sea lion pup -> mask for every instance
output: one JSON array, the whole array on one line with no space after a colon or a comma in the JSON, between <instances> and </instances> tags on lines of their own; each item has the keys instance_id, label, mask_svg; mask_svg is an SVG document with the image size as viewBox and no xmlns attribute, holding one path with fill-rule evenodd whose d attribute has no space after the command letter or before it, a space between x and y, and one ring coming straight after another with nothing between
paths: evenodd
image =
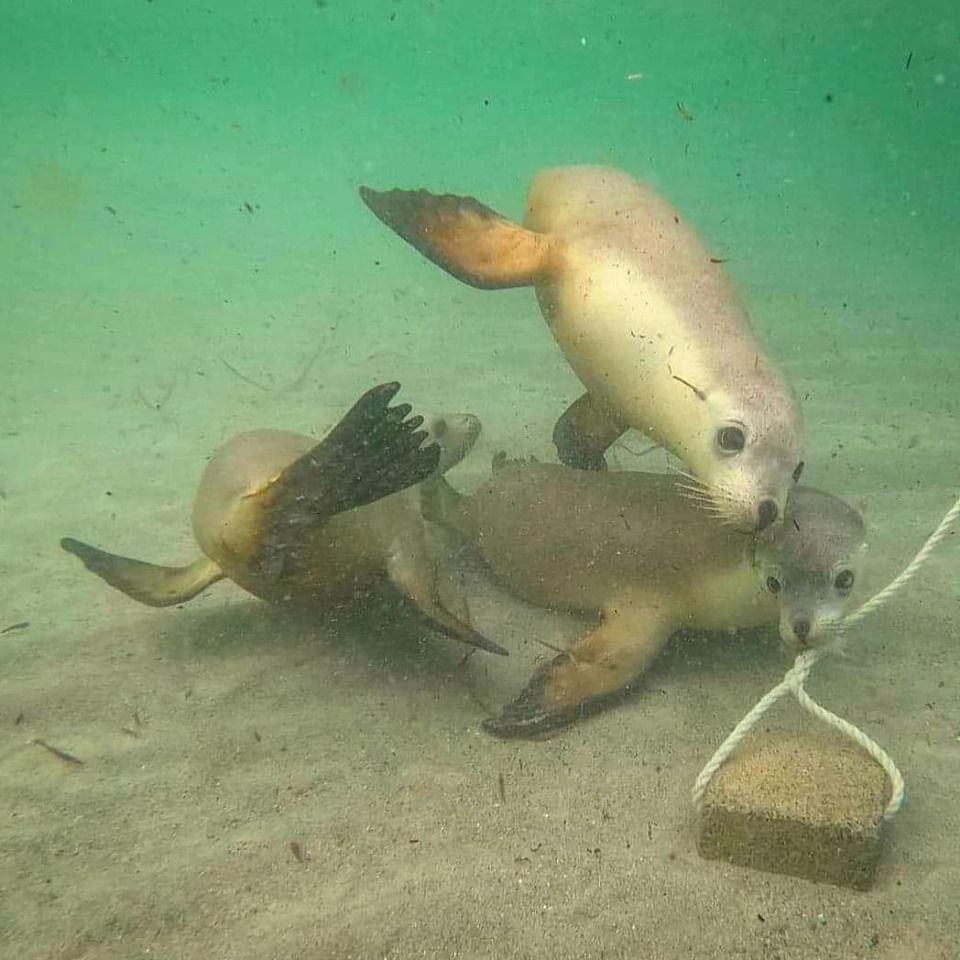
<instances>
[{"instance_id":1,"label":"sea lion pup","mask_svg":"<svg viewBox=\"0 0 960 960\"><path fill-rule=\"evenodd\" d=\"M221 446L205 469L193 506L193 533L204 555L185 567L166 567L115 555L68 537L60 546L79 557L89 570L137 601L159 607L185 602L224 577L256 596L271 602L293 602L327 610L353 598L384 577L406 594L441 632L470 645L502 655L508 651L482 636L440 602L420 507L420 482L451 467L469 451L481 430L477 418L466 415L433 418L422 431L423 416L409 416L410 404L389 405L401 385L387 382L366 392L322 441L286 431L262 430L240 434Z\"/></svg>"},{"instance_id":2,"label":"sea lion pup","mask_svg":"<svg viewBox=\"0 0 960 960\"><path fill-rule=\"evenodd\" d=\"M801 416L796 399L778 369L766 358L753 335L745 308L718 258L712 256L691 226L654 189L615 169L599 166L576 166L541 170L530 185L522 227L471 198L405 190L375 191L362 185L359 195L376 216L427 257L463 282L485 289L533 285L550 330L587 391L561 417L553 432L560 461L574 467L602 469L605 449L629 426L638 429L679 457L694 475L694 491L720 519L744 530L760 530L782 519L785 502L802 466Z\"/></svg>"},{"instance_id":3,"label":"sea lion pup","mask_svg":"<svg viewBox=\"0 0 960 960\"><path fill-rule=\"evenodd\" d=\"M496 579L512 593L543 607L597 613L601 624L536 672L520 696L483 726L500 736L529 735L562 726L609 703L611 696L628 689L675 631L682 628L708 631L755 627L778 622L782 640L797 649L823 643L831 625L846 611L865 548L865 527L859 514L840 499L810 487L796 486L788 503L785 523L759 537L714 522L676 491L673 478L662 474L631 472L586 472L555 465L501 459L495 459L493 475L471 496L461 496L442 478L428 483L424 514L459 534L478 550Z\"/></svg>"}]
</instances>

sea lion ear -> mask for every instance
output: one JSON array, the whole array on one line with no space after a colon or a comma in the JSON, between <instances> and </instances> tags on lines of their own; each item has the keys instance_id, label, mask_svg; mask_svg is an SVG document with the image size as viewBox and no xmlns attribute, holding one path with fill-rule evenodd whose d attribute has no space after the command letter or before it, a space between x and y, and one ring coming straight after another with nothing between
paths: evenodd
<instances>
[{"instance_id":1,"label":"sea lion ear","mask_svg":"<svg viewBox=\"0 0 960 960\"><path fill-rule=\"evenodd\" d=\"M461 281L480 289L497 289L533 285L550 272L553 250L550 238L514 223L472 198L450 194L436 195L424 190L392 190L380 192L362 185L359 189L361 199L379 219L427 258Z\"/></svg>"}]
</instances>

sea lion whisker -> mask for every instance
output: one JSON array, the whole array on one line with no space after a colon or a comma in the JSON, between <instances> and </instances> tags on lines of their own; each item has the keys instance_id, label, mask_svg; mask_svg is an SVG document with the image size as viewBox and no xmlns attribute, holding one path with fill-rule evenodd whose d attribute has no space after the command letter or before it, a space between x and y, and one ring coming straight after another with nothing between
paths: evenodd
<instances>
[{"instance_id":1,"label":"sea lion whisker","mask_svg":"<svg viewBox=\"0 0 960 960\"><path fill-rule=\"evenodd\" d=\"M684 487L697 490L708 496L713 496L715 488L698 477L674 466L670 471L679 478L675 483L680 487Z\"/></svg>"},{"instance_id":2,"label":"sea lion whisker","mask_svg":"<svg viewBox=\"0 0 960 960\"><path fill-rule=\"evenodd\" d=\"M686 479L701 486L706 486L705 482L694 474L680 466L675 464L674 464L669 467L670 472Z\"/></svg>"},{"instance_id":3,"label":"sea lion whisker","mask_svg":"<svg viewBox=\"0 0 960 960\"><path fill-rule=\"evenodd\" d=\"M722 486L708 486L698 479L678 469L676 473L683 478L683 483L679 480L675 481L675 486L681 496L705 506L709 505L714 508L714 512L725 516L730 512L727 508L736 504L736 500L729 491Z\"/></svg>"},{"instance_id":4,"label":"sea lion whisker","mask_svg":"<svg viewBox=\"0 0 960 960\"><path fill-rule=\"evenodd\" d=\"M709 497L696 494L696 493L679 490L678 492L680 496L704 509L714 513L720 513L718 505Z\"/></svg>"},{"instance_id":5,"label":"sea lion whisker","mask_svg":"<svg viewBox=\"0 0 960 960\"><path fill-rule=\"evenodd\" d=\"M675 485L681 488L696 490L705 494L709 494L711 492L709 487L695 478L680 474L679 478L674 481Z\"/></svg>"},{"instance_id":6,"label":"sea lion whisker","mask_svg":"<svg viewBox=\"0 0 960 960\"><path fill-rule=\"evenodd\" d=\"M717 504L711 500L707 499L699 498L686 494L680 493L681 497L690 502L696 507L699 512L704 513L712 517L721 522L726 522L726 515L722 512Z\"/></svg>"},{"instance_id":7,"label":"sea lion whisker","mask_svg":"<svg viewBox=\"0 0 960 960\"><path fill-rule=\"evenodd\" d=\"M683 495L701 499L713 501L713 498L708 491L701 487L691 485L683 483L676 483L675 488Z\"/></svg>"}]
</instances>

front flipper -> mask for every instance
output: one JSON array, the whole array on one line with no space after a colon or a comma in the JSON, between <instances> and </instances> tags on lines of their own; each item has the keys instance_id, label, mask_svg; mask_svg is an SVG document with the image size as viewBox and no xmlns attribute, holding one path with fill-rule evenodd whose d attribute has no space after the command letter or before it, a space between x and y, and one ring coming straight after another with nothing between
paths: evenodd
<instances>
[{"instance_id":1,"label":"front flipper","mask_svg":"<svg viewBox=\"0 0 960 960\"><path fill-rule=\"evenodd\" d=\"M426 257L459 280L480 289L497 289L532 285L551 272L555 248L549 237L526 229L508 220L471 197L432 194L425 190L393 190L379 192L362 185L358 190L363 201L379 219Z\"/></svg>"},{"instance_id":2,"label":"front flipper","mask_svg":"<svg viewBox=\"0 0 960 960\"><path fill-rule=\"evenodd\" d=\"M601 471L607 468L605 457L606 451L627 429L612 410L589 393L585 393L572 403L559 418L554 427L552 437L560 462L576 469Z\"/></svg>"},{"instance_id":3,"label":"front flipper","mask_svg":"<svg viewBox=\"0 0 960 960\"><path fill-rule=\"evenodd\" d=\"M62 548L78 557L88 569L109 584L135 600L152 607L164 607L188 601L225 576L219 566L204 556L184 567L172 567L157 565L109 553L72 538L64 538L59 542Z\"/></svg>"},{"instance_id":4,"label":"front flipper","mask_svg":"<svg viewBox=\"0 0 960 960\"><path fill-rule=\"evenodd\" d=\"M413 548L408 539L405 550L397 544L388 562L387 573L390 580L396 587L409 597L434 627L447 636L476 648L503 656L509 655L509 651L472 628L468 622L469 612L464 605L461 616L454 614L440 599L435 565L422 542L419 549Z\"/></svg>"},{"instance_id":5,"label":"front flipper","mask_svg":"<svg viewBox=\"0 0 960 960\"><path fill-rule=\"evenodd\" d=\"M366 392L321 442L286 468L266 490L257 492L263 499L264 521L258 560L260 572L276 578L301 567L300 552L309 541L303 535L307 529L314 529L334 515L375 501L421 482L435 472L440 460L440 447L434 442L423 447L427 432L419 429L424 419L418 415L405 419L411 411L410 404L388 405L400 388L399 383L385 383Z\"/></svg>"},{"instance_id":6,"label":"front flipper","mask_svg":"<svg viewBox=\"0 0 960 960\"><path fill-rule=\"evenodd\" d=\"M527 685L517 698L503 707L499 716L483 721L484 730L501 737L535 736L569 725L610 705L626 692L663 646L673 629L673 622L660 605L635 599L609 609L599 627L576 643L571 649L538 668Z\"/></svg>"}]
</instances>

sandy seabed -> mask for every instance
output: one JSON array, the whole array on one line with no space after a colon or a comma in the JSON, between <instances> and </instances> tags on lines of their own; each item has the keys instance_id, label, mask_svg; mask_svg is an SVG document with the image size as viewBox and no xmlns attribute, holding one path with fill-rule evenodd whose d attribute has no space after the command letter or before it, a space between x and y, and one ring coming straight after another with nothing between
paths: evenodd
<instances>
[{"instance_id":1,"label":"sandy seabed","mask_svg":"<svg viewBox=\"0 0 960 960\"><path fill-rule=\"evenodd\" d=\"M481 445L451 478L466 490L481 480L495 451L551 457L550 427L578 388L538 316L530 291L491 295L467 290L426 267L363 221L382 268L322 281L315 252L229 294L237 272L213 260L169 276L147 263L92 275L82 258L52 280L35 264L8 282L12 349L5 351L2 435L2 626L29 623L0 635L0 955L12 958L523 958L863 958L940 960L955 956L960 923L960 743L957 546L952 536L909 590L852 634L845 655L823 661L809 687L818 700L862 726L891 752L907 777L908 803L892 825L876 889L858 893L700 860L689 790L702 765L736 722L789 665L775 636L689 638L673 644L626 703L543 742L500 742L483 733L478 723L518 690L549 644L568 643L583 625L508 599L474 576L467 583L475 626L512 650L509 658L464 655L385 592L335 620L270 608L223 582L182 608L149 610L108 589L56 546L64 534L148 560L177 564L193 558L188 506L206 458L223 438L245 428L273 426L322 434L363 389L396 377L418 409L471 409L486 425ZM924 339L888 298L852 297L840 327L830 318L842 294L825 288L801 297L787 272L750 293L752 313L803 396L810 430L809 481L864 504L871 531L870 587L879 588L904 565L957 495L956 336ZM642 439L630 436L613 454L615 467L635 467ZM29 195L17 214L48 226L56 214ZM766 726L803 727L811 722L784 704ZM31 742L39 738L84 760L67 764ZM915 315L933 315L942 305L910 297ZM113 231L120 207L95 229Z\"/></svg>"}]
</instances>

